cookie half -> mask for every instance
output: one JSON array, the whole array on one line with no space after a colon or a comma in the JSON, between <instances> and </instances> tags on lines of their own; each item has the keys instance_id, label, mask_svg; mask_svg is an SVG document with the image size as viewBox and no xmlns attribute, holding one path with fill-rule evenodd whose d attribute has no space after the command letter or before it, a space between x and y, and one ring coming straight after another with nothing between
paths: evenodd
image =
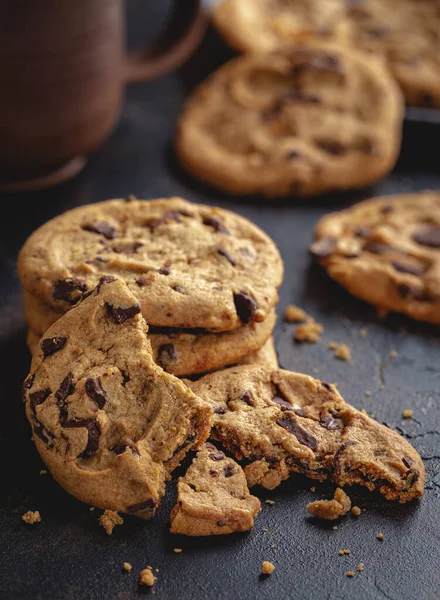
<instances>
[{"instance_id":1,"label":"cookie half","mask_svg":"<svg viewBox=\"0 0 440 600\"><path fill-rule=\"evenodd\" d=\"M327 271L330 276L355 296L380 308L405 314L417 320L440 324L440 193L432 192L374 198L357 204L345 210L327 215L320 220L315 229L315 241L310 248L310 252Z\"/></svg>"},{"instance_id":2,"label":"cookie half","mask_svg":"<svg viewBox=\"0 0 440 600\"><path fill-rule=\"evenodd\" d=\"M420 456L406 440L390 429L378 423L344 401L334 386L301 374L255 366L242 366L209 375L196 382L189 384L196 393L214 408L212 435L239 460L251 461L244 469L250 487L258 484L272 490L294 471L318 480L331 479L340 486L359 484L371 490L377 490L389 500L396 500L402 503L422 496L424 492L425 470Z\"/></svg>"},{"instance_id":3,"label":"cookie half","mask_svg":"<svg viewBox=\"0 0 440 600\"><path fill-rule=\"evenodd\" d=\"M235 461L227 457L211 443L206 443L197 454L184 477L180 478L177 485L178 491L177 503L173 508L171 514L171 533L193 536L223 535L239 531L248 531L254 526L254 518L261 509L260 500L250 494L243 470Z\"/></svg>"},{"instance_id":4,"label":"cookie half","mask_svg":"<svg viewBox=\"0 0 440 600\"><path fill-rule=\"evenodd\" d=\"M324 43L311 42L294 44L287 49L265 54L247 54L234 59L224 65L197 88L187 103L180 118L175 143L177 153L182 164L192 175L227 192L237 194L261 194L272 197L291 195L309 196L331 191L362 187L377 181L392 169L400 151L403 110L403 99L396 83L380 61L354 50Z\"/></svg>"},{"instance_id":5,"label":"cookie half","mask_svg":"<svg viewBox=\"0 0 440 600\"><path fill-rule=\"evenodd\" d=\"M203 444L209 432L212 409L200 399L180 380L166 373L154 363L150 344L146 336L147 326L136 298L121 281L104 278L90 296L56 322L39 342L39 351L34 354L30 373L23 385L23 395L26 405L26 413L33 429L33 439L42 458L54 477L67 491L80 500L95 506L133 514L142 518L150 518L154 513L164 492L166 479L188 451Z\"/></svg>"},{"instance_id":6,"label":"cookie half","mask_svg":"<svg viewBox=\"0 0 440 600\"><path fill-rule=\"evenodd\" d=\"M201 328L210 331L232 331L250 323L263 321L278 300L277 291L283 277L283 264L275 244L261 229L243 217L225 210L190 203L178 198L151 201L131 200L114 200L78 207L47 222L29 237L19 254L18 269L23 288L59 312L67 312L86 294L95 287L102 276L115 276L123 280L141 304L142 313L149 325L184 328Z\"/></svg>"}]
</instances>

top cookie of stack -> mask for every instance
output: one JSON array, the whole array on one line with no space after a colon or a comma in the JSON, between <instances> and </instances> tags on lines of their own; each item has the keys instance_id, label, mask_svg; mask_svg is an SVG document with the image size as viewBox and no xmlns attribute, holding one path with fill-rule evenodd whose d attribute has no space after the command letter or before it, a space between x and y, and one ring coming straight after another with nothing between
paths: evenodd
<instances>
[{"instance_id":1,"label":"top cookie of stack","mask_svg":"<svg viewBox=\"0 0 440 600\"><path fill-rule=\"evenodd\" d=\"M207 335L222 332L238 333L248 326L263 328L273 317L273 309L278 299L277 290L282 281L283 265L275 244L263 231L246 219L229 211L190 203L178 198L144 201L118 199L76 208L49 221L32 234L21 250L18 261L18 272L27 297L33 299L36 305L46 307L49 313L59 316L73 307L97 285L102 276L111 275L122 279L140 302L144 318L151 327L171 328L174 333L182 332ZM264 344L271 331L271 326L259 345Z\"/></svg>"}]
</instances>

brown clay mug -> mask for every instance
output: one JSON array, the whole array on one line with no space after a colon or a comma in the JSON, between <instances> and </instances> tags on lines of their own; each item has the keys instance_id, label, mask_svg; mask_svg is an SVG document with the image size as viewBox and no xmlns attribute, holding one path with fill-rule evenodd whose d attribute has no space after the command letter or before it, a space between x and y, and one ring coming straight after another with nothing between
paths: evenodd
<instances>
[{"instance_id":1,"label":"brown clay mug","mask_svg":"<svg viewBox=\"0 0 440 600\"><path fill-rule=\"evenodd\" d=\"M197 46L206 28L206 18L199 0L175 0L173 14L163 34L154 42L127 55L125 51L124 1L118 0L0 0L0 191L49 187L77 173L85 163L84 156L98 147L110 132L118 120L125 83L152 79L179 66Z\"/></svg>"}]
</instances>

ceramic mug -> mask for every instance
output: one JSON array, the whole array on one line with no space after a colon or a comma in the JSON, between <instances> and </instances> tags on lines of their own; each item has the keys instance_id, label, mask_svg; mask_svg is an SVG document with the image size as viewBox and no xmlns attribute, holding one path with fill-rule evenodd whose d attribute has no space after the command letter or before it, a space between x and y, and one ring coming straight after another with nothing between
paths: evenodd
<instances>
[{"instance_id":1,"label":"ceramic mug","mask_svg":"<svg viewBox=\"0 0 440 600\"><path fill-rule=\"evenodd\" d=\"M85 162L84 155L96 149L111 131L119 117L123 92L126 83L151 79L175 68L187 58L200 42L206 27L206 19L199 0L175 0L172 16L163 34L154 42L127 55L125 49L124 0L0 0L0 191L49 187L73 175L81 169Z\"/></svg>"}]
</instances>

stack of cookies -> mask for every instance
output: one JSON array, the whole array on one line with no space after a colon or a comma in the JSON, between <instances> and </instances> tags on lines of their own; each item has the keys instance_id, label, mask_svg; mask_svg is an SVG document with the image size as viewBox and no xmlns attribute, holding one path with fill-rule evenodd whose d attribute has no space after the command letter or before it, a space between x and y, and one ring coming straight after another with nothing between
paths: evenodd
<instances>
[{"instance_id":1,"label":"stack of cookies","mask_svg":"<svg viewBox=\"0 0 440 600\"><path fill-rule=\"evenodd\" d=\"M271 336L276 319L275 307L283 274L283 265L275 244L263 231L246 219L228 211L192 204L178 198L147 202L129 198L79 207L59 216L42 226L28 239L19 256L18 271L24 290L25 317L29 327L28 343L32 351L37 347L39 339L50 326L94 289L103 276L114 276L125 282L140 304L142 313L148 324L154 359L164 370L179 376L191 376L211 371L241 362L263 361L276 367L276 356Z\"/></svg>"}]
</instances>

